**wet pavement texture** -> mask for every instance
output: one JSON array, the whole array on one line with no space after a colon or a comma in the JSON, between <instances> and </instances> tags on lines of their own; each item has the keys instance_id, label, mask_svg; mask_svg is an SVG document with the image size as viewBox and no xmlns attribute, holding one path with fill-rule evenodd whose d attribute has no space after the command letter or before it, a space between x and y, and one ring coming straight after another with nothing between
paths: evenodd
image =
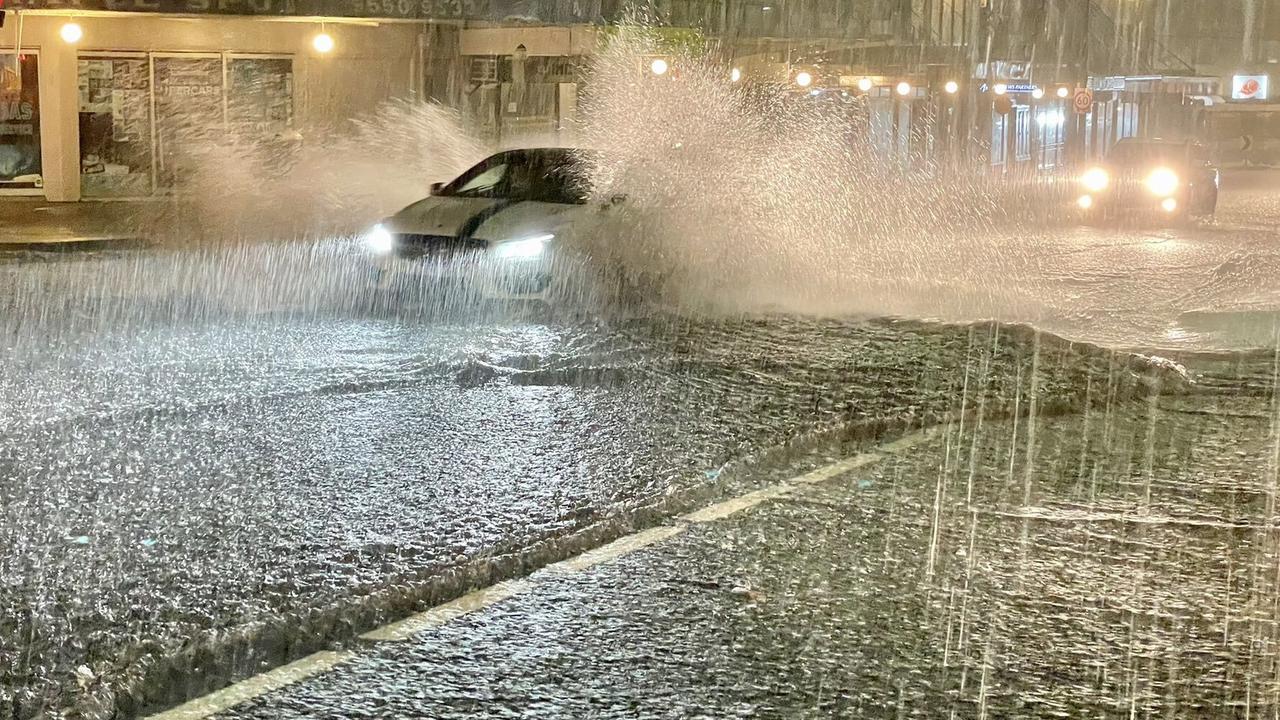
<instances>
[{"instance_id":1,"label":"wet pavement texture","mask_svg":"<svg viewBox=\"0 0 1280 720\"><path fill-rule=\"evenodd\" d=\"M1089 405L1103 409L1147 392L1152 375L1163 403L1185 390L1178 365L1066 342L1008 326L801 318L779 312L692 320L688 314L467 318L369 313L360 290L370 279L356 239L61 252L0 251L0 552L0 718L80 704L86 717L158 707L350 636L360 628L604 541L687 501L750 488L761 478L722 469L818 431L865 422L908 426L949 412L1026 413ZM1172 346L1200 391L1247 398L1275 394L1274 358L1264 355L1181 356L1188 349L1253 347L1274 341L1277 298L1271 289L1280 261L1273 239L1280 220L1272 173L1225 186L1218 220L1175 228L1012 224L957 254L999 249L999 254L943 272L880 254L902 272L846 283L871 305L839 295L831 302L862 315L1027 321L1069 337L1123 346ZM1203 472L1194 454L1181 473Z\"/></svg>"},{"instance_id":2,"label":"wet pavement texture","mask_svg":"<svg viewBox=\"0 0 1280 720\"><path fill-rule=\"evenodd\" d=\"M710 718L733 717L1245 717L1270 715L1276 708L1278 640L1274 409L1269 398L1198 397L1119 404L1104 412L1012 422L948 424L929 442L710 524L696 524L671 539L577 574L536 573L532 590L396 643L366 644L346 665L226 711L219 718L456 717Z\"/></svg>"},{"instance_id":3,"label":"wet pavement texture","mask_svg":"<svg viewBox=\"0 0 1280 720\"><path fill-rule=\"evenodd\" d=\"M920 422L927 416L989 404L988 412L1025 401L1033 374L1041 407L1144 392L1144 362L1011 328L767 319L744 321L637 320L615 324L454 326L435 322L263 319L216 325L156 325L115 333L50 335L45 345L16 344L6 360L0 467L6 479L0 511L0 659L0 686L13 692L19 715L93 696L99 710L172 700L199 667L216 683L219 663L238 674L255 672L404 607L405 600L359 607L380 592L406 590L470 561L502 558L547 538L562 538L687 490L733 484L719 475L725 463L817 430L866 420ZM248 640L232 651L218 644L247 633Z\"/></svg>"}]
</instances>

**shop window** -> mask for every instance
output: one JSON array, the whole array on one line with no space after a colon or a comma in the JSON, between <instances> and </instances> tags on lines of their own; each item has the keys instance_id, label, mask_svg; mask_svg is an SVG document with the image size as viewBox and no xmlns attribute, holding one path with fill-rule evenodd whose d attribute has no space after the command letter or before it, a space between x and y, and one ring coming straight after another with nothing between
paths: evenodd
<instances>
[{"instance_id":1,"label":"shop window","mask_svg":"<svg viewBox=\"0 0 1280 720\"><path fill-rule=\"evenodd\" d=\"M32 53L14 54L0 54L0 189L15 191L43 187L41 159L38 56Z\"/></svg>"},{"instance_id":2,"label":"shop window","mask_svg":"<svg viewBox=\"0 0 1280 720\"><path fill-rule=\"evenodd\" d=\"M214 148L225 131L223 111L223 62L221 57L183 56L155 56L153 60L156 134L157 182L160 187L170 189L180 186L200 170L201 164L212 161L206 155Z\"/></svg>"},{"instance_id":3,"label":"shop window","mask_svg":"<svg viewBox=\"0 0 1280 720\"><path fill-rule=\"evenodd\" d=\"M293 84L292 61L287 58L255 58L233 57L228 60L227 71L228 124L230 130L238 136L252 139L273 137L293 127Z\"/></svg>"},{"instance_id":4,"label":"shop window","mask_svg":"<svg viewBox=\"0 0 1280 720\"><path fill-rule=\"evenodd\" d=\"M1002 166L1006 161L1006 151L1008 140L1008 116L998 112L992 112L992 132L990 148L990 157L992 166Z\"/></svg>"},{"instance_id":5,"label":"shop window","mask_svg":"<svg viewBox=\"0 0 1280 720\"><path fill-rule=\"evenodd\" d=\"M1025 162L1031 158L1031 115L1029 106L1016 106L1015 111L1015 160Z\"/></svg>"},{"instance_id":6,"label":"shop window","mask_svg":"<svg viewBox=\"0 0 1280 720\"><path fill-rule=\"evenodd\" d=\"M81 188L86 197L132 197L148 195L152 192L152 148L150 102L150 62L144 57L83 57L78 64Z\"/></svg>"},{"instance_id":7,"label":"shop window","mask_svg":"<svg viewBox=\"0 0 1280 720\"><path fill-rule=\"evenodd\" d=\"M206 163L227 162L226 148L280 140L294 126L292 58L222 54L144 53L105 53L84 55L79 60L81 192L88 197L137 197L178 189Z\"/></svg>"}]
</instances>

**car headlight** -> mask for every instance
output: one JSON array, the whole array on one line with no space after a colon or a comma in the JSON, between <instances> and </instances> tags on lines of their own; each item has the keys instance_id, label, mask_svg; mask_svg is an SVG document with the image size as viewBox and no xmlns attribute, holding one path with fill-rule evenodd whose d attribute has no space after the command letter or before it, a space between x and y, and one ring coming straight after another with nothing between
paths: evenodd
<instances>
[{"instance_id":1,"label":"car headlight","mask_svg":"<svg viewBox=\"0 0 1280 720\"><path fill-rule=\"evenodd\" d=\"M365 242L368 248L373 252L379 254L385 254L390 252L394 249L395 243L395 239L391 232L382 224L377 224L365 235Z\"/></svg>"},{"instance_id":2,"label":"car headlight","mask_svg":"<svg viewBox=\"0 0 1280 720\"><path fill-rule=\"evenodd\" d=\"M1179 183L1178 175L1171 169L1164 167L1160 167L1155 170L1146 178L1145 183L1148 190L1153 194L1159 197L1165 197L1171 195L1177 190Z\"/></svg>"},{"instance_id":3,"label":"car headlight","mask_svg":"<svg viewBox=\"0 0 1280 720\"><path fill-rule=\"evenodd\" d=\"M1094 167L1085 172L1080 179L1085 188L1091 192L1096 193L1101 192L1109 186L1110 179L1109 174L1105 169L1098 167Z\"/></svg>"},{"instance_id":4,"label":"car headlight","mask_svg":"<svg viewBox=\"0 0 1280 720\"><path fill-rule=\"evenodd\" d=\"M554 238L554 234L541 234L520 239L508 241L497 244L494 248L494 253L498 258L507 259L531 259L540 256L544 253L547 242Z\"/></svg>"}]
</instances>

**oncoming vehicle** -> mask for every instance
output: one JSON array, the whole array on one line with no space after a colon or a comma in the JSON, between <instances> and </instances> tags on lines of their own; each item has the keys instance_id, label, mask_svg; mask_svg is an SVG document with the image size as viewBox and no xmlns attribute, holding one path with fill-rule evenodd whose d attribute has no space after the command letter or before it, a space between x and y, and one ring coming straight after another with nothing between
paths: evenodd
<instances>
[{"instance_id":1,"label":"oncoming vehicle","mask_svg":"<svg viewBox=\"0 0 1280 720\"><path fill-rule=\"evenodd\" d=\"M578 259L565 257L561 242L575 226L587 223L595 213L606 212L624 200L620 195L599 206L588 205L589 191L585 177L586 162L593 157L589 151L565 148L527 148L499 152L479 162L448 183L433 185L431 196L410 205L373 227L365 236L366 247L375 255L383 288L400 281L426 289L464 287L478 298L549 302L557 277L571 271Z\"/></svg>"},{"instance_id":2,"label":"oncoming vehicle","mask_svg":"<svg viewBox=\"0 0 1280 720\"><path fill-rule=\"evenodd\" d=\"M1087 216L1106 218L1125 212L1149 211L1180 218L1193 215L1211 216L1216 210L1220 180L1219 171L1210 160L1207 150L1199 143L1138 139L1125 139L1118 142L1103 162L1086 170L1079 178L1080 192L1075 203Z\"/></svg>"}]
</instances>

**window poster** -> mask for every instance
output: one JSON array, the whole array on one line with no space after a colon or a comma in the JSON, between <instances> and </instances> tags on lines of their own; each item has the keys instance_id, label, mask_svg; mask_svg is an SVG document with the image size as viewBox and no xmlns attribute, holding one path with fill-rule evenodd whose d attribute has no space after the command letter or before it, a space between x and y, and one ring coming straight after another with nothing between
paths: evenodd
<instances>
[{"instance_id":1,"label":"window poster","mask_svg":"<svg viewBox=\"0 0 1280 720\"><path fill-rule=\"evenodd\" d=\"M0 53L0 188L42 188L41 146L40 138L38 58L35 54Z\"/></svg>"}]
</instances>

